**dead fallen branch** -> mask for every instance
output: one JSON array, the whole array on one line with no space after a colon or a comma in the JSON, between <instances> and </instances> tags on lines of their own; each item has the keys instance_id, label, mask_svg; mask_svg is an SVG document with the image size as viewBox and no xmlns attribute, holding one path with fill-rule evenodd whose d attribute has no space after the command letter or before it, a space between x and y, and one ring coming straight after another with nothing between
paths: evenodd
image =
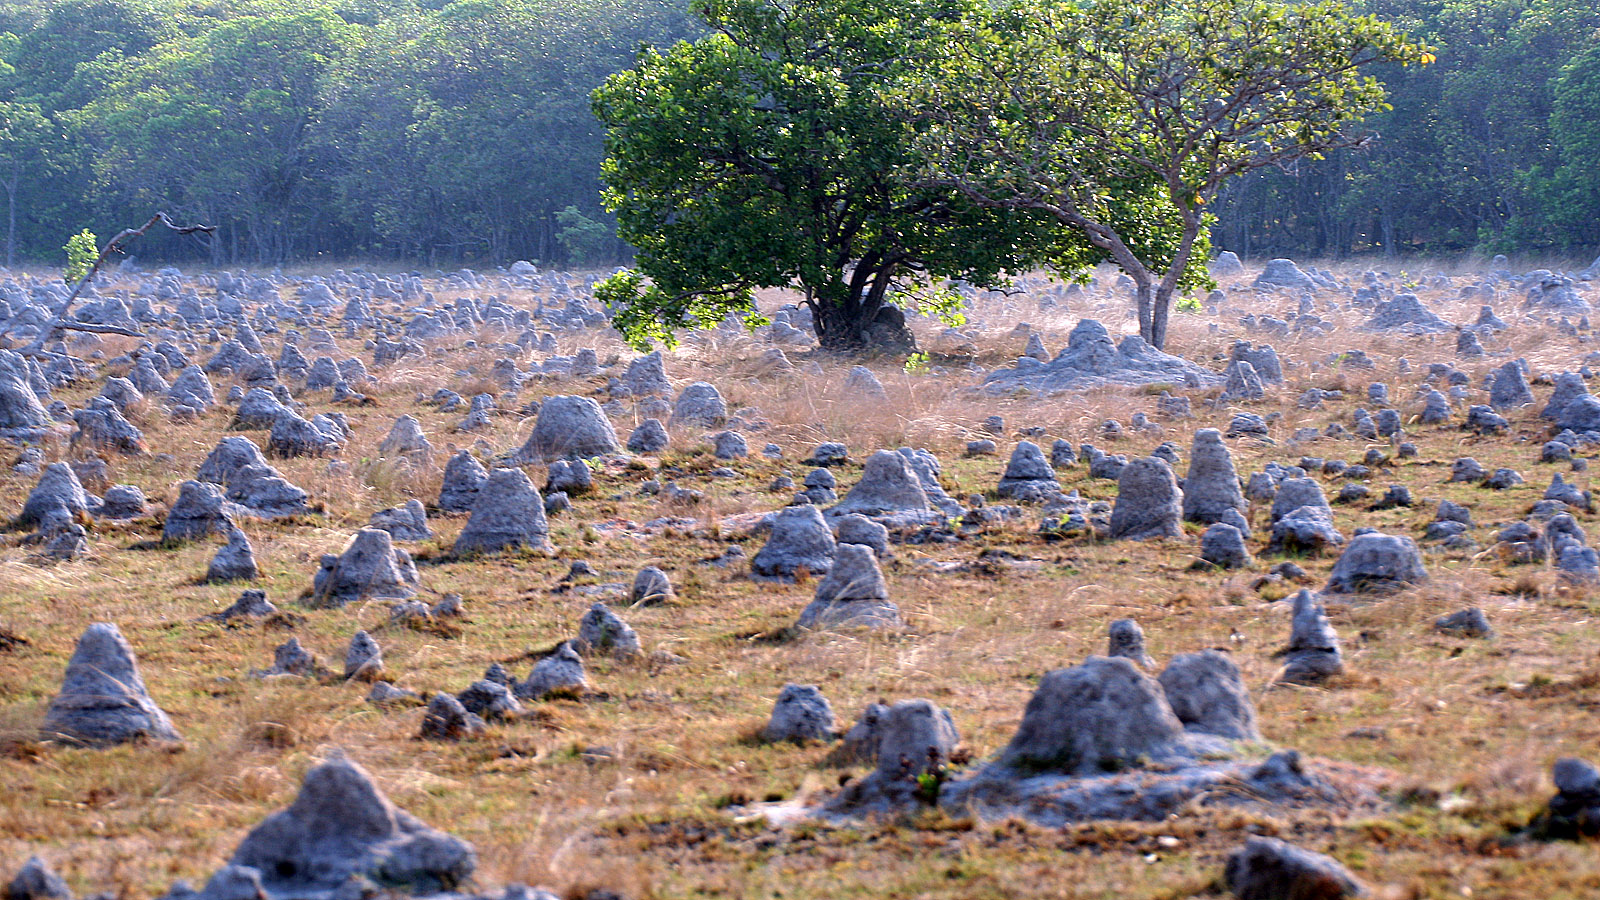
<instances>
[{"instance_id":1,"label":"dead fallen branch","mask_svg":"<svg viewBox=\"0 0 1600 900\"><path fill-rule=\"evenodd\" d=\"M52 322L32 344L20 351L24 356L51 355L44 352L44 347L61 333L68 330L92 333L113 334L135 337L145 337L142 332L118 326L75 322L68 318L69 311L86 285L90 282L103 264L114 253L121 252L126 243L145 234L158 224L180 235L193 234L199 232L212 233L216 226L200 225L178 226L163 212L157 212L141 227L124 229L109 241L63 303L56 311Z\"/></svg>"}]
</instances>

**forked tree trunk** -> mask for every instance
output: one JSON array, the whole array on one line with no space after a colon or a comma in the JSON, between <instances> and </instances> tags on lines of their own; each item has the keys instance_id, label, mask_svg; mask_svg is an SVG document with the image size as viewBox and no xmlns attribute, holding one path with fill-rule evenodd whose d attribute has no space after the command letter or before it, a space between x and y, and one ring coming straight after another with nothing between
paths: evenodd
<instances>
[{"instance_id":1,"label":"forked tree trunk","mask_svg":"<svg viewBox=\"0 0 1600 900\"><path fill-rule=\"evenodd\" d=\"M822 349L837 352L856 352L864 349L865 339L859 318L855 316L842 304L823 301L816 304L813 310L814 329Z\"/></svg>"},{"instance_id":2,"label":"forked tree trunk","mask_svg":"<svg viewBox=\"0 0 1600 900\"><path fill-rule=\"evenodd\" d=\"M1154 333L1155 283L1146 272L1130 273L1135 281L1135 303L1141 338L1159 349Z\"/></svg>"},{"instance_id":3,"label":"forked tree trunk","mask_svg":"<svg viewBox=\"0 0 1600 900\"><path fill-rule=\"evenodd\" d=\"M857 353L879 349L895 352L906 351L906 340L879 340L886 335L874 333L880 314L886 305L888 290L892 287L895 265L891 264L873 266L864 261L852 271L849 279L836 286L835 299L808 293L807 303L812 307L814 329L822 350L843 353ZM869 259L876 263L881 257L873 256ZM910 332L903 332L900 337L907 337Z\"/></svg>"},{"instance_id":4,"label":"forked tree trunk","mask_svg":"<svg viewBox=\"0 0 1600 900\"><path fill-rule=\"evenodd\" d=\"M1178 247L1168 268L1154 288L1148 330L1141 316L1141 336L1156 350L1165 350L1171 307L1178 283L1189 263L1203 221L1194 209L1184 209L1184 228Z\"/></svg>"}]
</instances>

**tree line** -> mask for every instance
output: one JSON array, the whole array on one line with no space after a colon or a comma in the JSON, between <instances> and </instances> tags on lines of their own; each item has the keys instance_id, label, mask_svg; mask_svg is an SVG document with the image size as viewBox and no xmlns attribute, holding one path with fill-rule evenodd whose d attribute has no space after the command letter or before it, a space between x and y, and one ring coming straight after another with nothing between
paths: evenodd
<instances>
[{"instance_id":1,"label":"tree line","mask_svg":"<svg viewBox=\"0 0 1600 900\"><path fill-rule=\"evenodd\" d=\"M525 258L572 266L621 262L633 254L600 199L604 128L591 110L590 93L610 75L634 67L641 44L661 49L708 32L681 0L68 0L14 0L0 7L0 168L6 261L60 262L64 240L86 227L104 235L162 208L180 219L218 225L206 239L161 237L140 249L148 257L229 265L376 257L424 265L489 265ZM1233 179L1209 207L1211 246L1252 256L1524 251L1588 253L1600 239L1600 8L1590 0L1362 0L1356 4L1432 47L1439 60L1430 66L1376 65L1391 107L1366 117L1374 140ZM1013 236L1018 220L952 213L925 226L954 238L979 225Z\"/></svg>"},{"instance_id":2,"label":"tree line","mask_svg":"<svg viewBox=\"0 0 1600 900\"><path fill-rule=\"evenodd\" d=\"M5 259L58 261L64 239L86 226L106 234L159 208L180 219L216 224L212 236L155 239L140 251L165 258L199 258L213 265L274 264L321 259L386 258L428 264L493 264L528 258L561 265L594 265L626 255L599 197L600 130L587 96L608 74L626 66L641 43L668 44L690 33L681 0L460 0L449 4L408 0L238 0L67 0L55 3L8 3L0 15L0 182L5 190Z\"/></svg>"},{"instance_id":3,"label":"tree line","mask_svg":"<svg viewBox=\"0 0 1600 900\"><path fill-rule=\"evenodd\" d=\"M1375 67L1374 72L1386 84L1392 109L1375 113L1366 122L1375 138L1362 148L1332 152L1324 160L1239 180L1217 204L1214 245L1250 256L1336 257L1352 254L1556 253L1591 259L1600 243L1600 7L1592 0L1365 0L1369 9L1434 47L1438 62L1428 67Z\"/></svg>"}]
</instances>

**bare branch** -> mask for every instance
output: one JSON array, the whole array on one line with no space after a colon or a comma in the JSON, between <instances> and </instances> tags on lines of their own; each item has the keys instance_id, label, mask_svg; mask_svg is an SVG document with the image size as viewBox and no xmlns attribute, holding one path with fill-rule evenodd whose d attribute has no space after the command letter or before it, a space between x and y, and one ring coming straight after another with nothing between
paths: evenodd
<instances>
[{"instance_id":1,"label":"bare branch","mask_svg":"<svg viewBox=\"0 0 1600 900\"><path fill-rule=\"evenodd\" d=\"M61 332L70 330L83 332L116 334L135 337L144 337L144 333L116 326L97 325L73 322L67 318L69 310L85 287L112 253L121 252L125 244L135 238L142 236L158 224L180 235L215 232L215 226L202 225L178 226L163 212L156 212L143 226L123 230L108 243L56 312L54 320L32 344L20 351L24 355L35 356Z\"/></svg>"},{"instance_id":2,"label":"bare branch","mask_svg":"<svg viewBox=\"0 0 1600 900\"><path fill-rule=\"evenodd\" d=\"M63 322L55 326L62 330L104 334L113 334L134 337L146 337L144 333L119 326L74 322Z\"/></svg>"}]
</instances>

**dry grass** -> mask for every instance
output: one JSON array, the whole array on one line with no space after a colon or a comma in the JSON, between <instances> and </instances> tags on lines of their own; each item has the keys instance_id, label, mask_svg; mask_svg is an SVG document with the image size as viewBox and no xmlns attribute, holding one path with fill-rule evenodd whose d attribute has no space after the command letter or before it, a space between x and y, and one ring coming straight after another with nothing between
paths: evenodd
<instances>
[{"instance_id":1,"label":"dry grass","mask_svg":"<svg viewBox=\"0 0 1600 900\"><path fill-rule=\"evenodd\" d=\"M1503 844L1501 837L1548 796L1550 761L1596 746L1600 599L1534 566L1509 566L1491 554L1429 554L1430 584L1395 596L1334 603L1329 612L1346 641L1351 675L1326 689L1270 689L1289 612L1241 574L1191 571L1194 540L1133 544L1082 539L1045 544L1028 523L994 527L956 545L898 546L885 575L912 628L906 635L818 634L781 642L761 639L791 624L813 586L760 584L703 563L736 542L753 556L761 541L722 525L727 517L773 509L787 498L766 488L820 440L846 441L858 462L837 472L846 489L873 448L924 445L939 455L952 494L991 493L1014 437L1003 438L999 458L961 455L985 417L1135 456L1171 439L1187 450L1195 428L1225 426L1233 410L1196 405L1197 419L1107 442L1101 422L1155 409L1150 391L1105 390L1046 399L987 399L963 389L971 377L906 373L895 360L870 361L891 399L864 405L842 391L848 363L820 357L821 375L763 374L754 362L764 348L746 336L709 333L669 359L674 382L715 381L732 407L756 407L765 423L733 480L709 476L716 464L683 433L651 469L616 467L596 474L597 490L553 522L557 558L517 555L453 562L444 554L465 520L435 517L436 538L417 548L426 597L461 593L469 611L458 635L388 625L386 603L313 611L295 606L323 553L336 551L373 511L411 498L435 499L443 464L457 447L515 448L532 428L515 408L546 393L603 394L606 378L529 385L476 435L451 431L462 416L414 402L443 384L469 395L484 388L502 336L482 335L477 350L446 345L380 372L371 405L344 408L355 434L339 466L318 458L273 461L326 511L295 523L247 523L270 600L297 614L291 631L197 622L235 599L240 587L194 584L217 544L130 550L159 536L159 516L94 532L89 559L49 568L27 562L27 548L0 545L0 626L29 643L0 649L0 873L42 851L82 894L115 886L131 897L156 896L176 877L202 883L256 821L293 798L300 775L330 746L346 747L405 809L478 845L482 883L538 882L572 893L600 885L641 897L1220 897L1219 860L1249 833L1275 833L1334 855L1401 896L1580 897L1600 887L1600 867L1590 847ZM1108 623L1137 617L1156 655L1229 646L1252 687L1270 741L1391 772L1392 813L1371 821L1339 821L1313 812L1267 816L1213 811L1155 824L1094 823L1063 830L925 817L847 827L808 825L777 829L738 819L730 807L753 800L820 795L849 773L830 764L826 747L765 746L749 741L785 681L820 683L845 725L869 702L926 696L951 709L967 746L979 760L1006 743L1040 674L1102 650ZM358 627L373 631L397 682L421 690L461 690L496 660L524 676L531 656L572 633L592 598L559 582L573 559L588 559L606 582L626 582L645 564L666 568L679 591L675 603L626 612L647 646L683 656L681 665L594 663L595 696L530 704L530 717L460 746L414 741L421 711L380 712L362 701L366 686L246 679L290 633L333 662ZM1293 428L1349 421L1371 380L1389 383L1394 404L1409 416L1426 363L1452 359L1453 339L1374 336L1343 328L1328 336L1276 339L1289 382L1246 409L1282 413L1272 445L1232 441L1241 473L1306 454L1360 461L1365 443L1286 444ZM1546 429L1533 407L1514 413L1512 436L1492 439L1412 426L1420 453L1371 479L1409 485L1418 507L1377 513L1336 505L1340 530L1366 525L1418 535L1442 497L1472 506L1480 540L1527 511L1557 468L1535 463ZM82 751L37 744L32 738L79 632L100 620L116 621L136 648L149 689L187 739L185 746ZM223 432L228 414L174 423L150 407L134 414L159 456L110 459L111 476L168 503ZM980 302L964 335L991 366L1021 351L1013 326L1025 320L1057 351L1080 315L1095 311L1117 332L1121 300L1105 296L1044 314L1023 297ZM1294 304L1228 285L1235 299L1219 319L1180 315L1169 350L1203 362L1224 358L1243 311L1280 315ZM1549 328L1527 328L1490 342L1491 358L1461 366L1474 379L1519 354L1544 371L1575 368L1588 347ZM376 448L400 413L418 415L436 451L420 468L380 459ZM1503 493L1443 482L1460 455L1522 470L1529 484ZM1484 607L1500 634L1490 642L1432 633L1432 618L1470 604ZM677 509L636 491L649 476L708 492L706 503ZM936 570L930 563L974 560L993 549L1040 562L1037 568ZM619 342L563 334L560 348L629 358ZM1116 493L1078 468L1061 473L1064 486L1100 500ZM1305 412L1293 400L1307 387L1343 388L1347 399ZM1321 361L1356 347L1378 360L1376 372L1342 370ZM0 509L17 509L31 485L0 468ZM648 533L637 525L663 515L689 515L696 525ZM1445 317L1470 322L1481 300L1444 302ZM1320 581L1333 558L1298 559ZM758 455L768 440L785 448L780 462Z\"/></svg>"}]
</instances>

